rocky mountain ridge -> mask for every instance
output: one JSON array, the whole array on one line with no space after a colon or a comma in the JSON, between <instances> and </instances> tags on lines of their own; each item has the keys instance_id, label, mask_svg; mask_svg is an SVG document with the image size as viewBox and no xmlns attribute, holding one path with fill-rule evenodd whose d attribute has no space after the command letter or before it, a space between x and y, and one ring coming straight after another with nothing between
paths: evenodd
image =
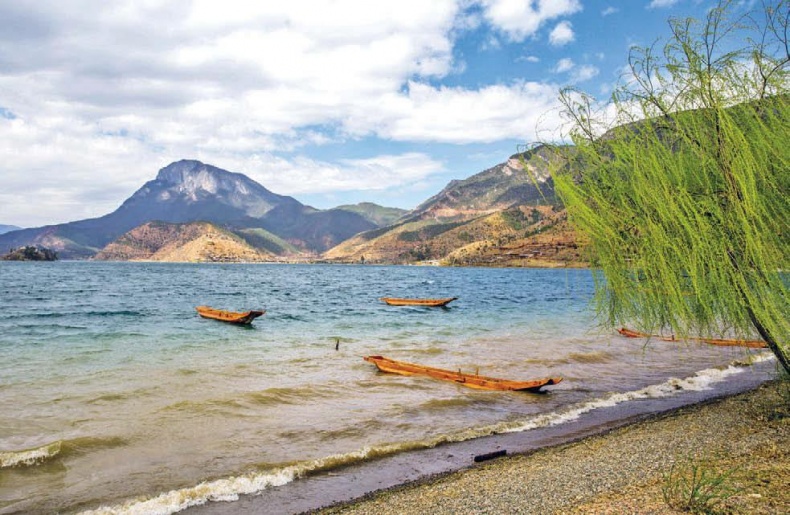
<instances>
[{"instance_id":1,"label":"rocky mountain ridge","mask_svg":"<svg viewBox=\"0 0 790 515\"><path fill-rule=\"evenodd\" d=\"M452 181L440 192L390 226L360 233L323 253L326 259L339 262L398 263L426 262L451 265L480 266L581 266L588 264L583 245L569 227L566 214L556 198L549 169L560 164L561 157L555 148L539 146L524 152L510 156L506 161L463 180Z\"/></svg>"},{"instance_id":2,"label":"rocky mountain ridge","mask_svg":"<svg viewBox=\"0 0 790 515\"><path fill-rule=\"evenodd\" d=\"M441 191L421 204L408 215L408 219L459 219L482 216L518 205L550 203L554 198L553 182L550 173L550 168L560 157L549 147L542 145L521 153L512 155L504 162L476 174L466 179L452 181Z\"/></svg>"},{"instance_id":3,"label":"rocky mountain ridge","mask_svg":"<svg viewBox=\"0 0 790 515\"><path fill-rule=\"evenodd\" d=\"M98 218L9 232L0 236L0 249L36 245L56 250L63 259L83 259L92 257L107 245L135 227L154 221L177 223L208 221L220 225L228 230L241 232L259 229L284 241L287 245L275 244L286 252L317 254L359 232L379 227L375 223L359 213L341 210L319 210L303 204L291 197L275 194L243 174L232 173L194 160L181 160L161 169L155 179L147 182L113 212Z\"/></svg>"},{"instance_id":4,"label":"rocky mountain ridge","mask_svg":"<svg viewBox=\"0 0 790 515\"><path fill-rule=\"evenodd\" d=\"M302 204L294 198L275 194L244 175L230 172L193 160L181 160L161 169L154 180L147 182L112 213L96 219L0 234L0 247L23 241L51 248L67 259L88 258L103 260L216 261L327 260L337 262L415 263L424 261L463 265L502 265L553 266L577 263L581 257L556 204L549 168L558 158L549 147L540 146L509 157L506 161L463 180L456 180L411 211L364 203L320 210ZM563 236L531 244L529 240L553 231ZM566 250L550 252L551 244Z\"/></svg>"}]
</instances>

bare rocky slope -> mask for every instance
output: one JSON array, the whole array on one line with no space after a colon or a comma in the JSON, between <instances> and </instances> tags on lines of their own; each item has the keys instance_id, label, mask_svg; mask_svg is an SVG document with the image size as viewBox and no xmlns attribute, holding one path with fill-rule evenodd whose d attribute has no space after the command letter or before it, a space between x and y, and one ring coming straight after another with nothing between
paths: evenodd
<instances>
[{"instance_id":1,"label":"bare rocky slope","mask_svg":"<svg viewBox=\"0 0 790 515\"><path fill-rule=\"evenodd\" d=\"M273 254L253 247L240 237L211 223L205 222L193 222L178 224L159 222L149 222L134 229L107 246L93 258L97 260L116 261L208 262L250 262L271 261L276 258Z\"/></svg>"},{"instance_id":2,"label":"bare rocky slope","mask_svg":"<svg viewBox=\"0 0 790 515\"><path fill-rule=\"evenodd\" d=\"M559 163L559 156L553 148L540 146L523 153L514 155L506 161L464 180L451 182L444 189L390 226L360 233L324 253L326 260L339 262L396 263L412 263L427 262L440 264L466 266L585 266L588 262L585 246L569 226L566 213L557 202L549 169Z\"/></svg>"}]
</instances>

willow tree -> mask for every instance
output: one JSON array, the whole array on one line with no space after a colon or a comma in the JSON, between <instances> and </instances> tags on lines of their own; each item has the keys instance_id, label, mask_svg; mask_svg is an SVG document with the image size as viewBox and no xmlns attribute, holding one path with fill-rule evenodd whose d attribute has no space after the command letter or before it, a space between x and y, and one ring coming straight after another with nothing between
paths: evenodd
<instances>
[{"instance_id":1,"label":"willow tree","mask_svg":"<svg viewBox=\"0 0 790 515\"><path fill-rule=\"evenodd\" d=\"M731 2L721 2L704 20L670 19L671 37L665 45L631 49L626 81L603 107L591 97L574 89L562 90L561 97L574 145L565 167L554 174L556 189L567 207L571 223L590 238L596 261L597 299L609 325L633 324L646 331L670 330L679 336L723 334L762 338L789 373L790 301L787 275L790 270L790 118L788 22L788 2L780 1L735 18ZM602 135L601 128L606 121L613 127Z\"/></svg>"}]
</instances>

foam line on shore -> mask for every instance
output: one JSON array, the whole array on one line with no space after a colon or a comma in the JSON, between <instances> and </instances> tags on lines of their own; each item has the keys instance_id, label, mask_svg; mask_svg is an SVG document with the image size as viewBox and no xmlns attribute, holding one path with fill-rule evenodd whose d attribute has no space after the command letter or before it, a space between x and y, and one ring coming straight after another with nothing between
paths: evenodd
<instances>
[{"instance_id":1,"label":"foam line on shore","mask_svg":"<svg viewBox=\"0 0 790 515\"><path fill-rule=\"evenodd\" d=\"M259 493L268 488L282 486L304 476L406 451L432 448L446 443L459 442L496 434L522 432L538 428L558 425L574 421L586 413L599 409L613 407L626 402L674 396L685 391L698 391L710 389L713 384L724 381L729 377L742 372L745 365L731 365L722 369L705 369L686 379L672 378L662 383L629 392L615 393L600 399L593 400L560 412L554 412L519 421L502 423L433 437L426 440L385 444L299 463L281 468L207 481L192 487L169 491L152 498L137 498L115 506L106 506L83 512L82 515L131 515L146 514L167 515L212 501L237 501L240 495ZM774 358L769 352L753 357L752 364L763 362Z\"/></svg>"},{"instance_id":2,"label":"foam line on shore","mask_svg":"<svg viewBox=\"0 0 790 515\"><path fill-rule=\"evenodd\" d=\"M537 428L563 424L577 419L584 414L598 409L614 407L625 402L674 396L685 391L700 391L710 389L713 384L721 382L733 375L742 373L746 364L734 364L722 369L714 368L699 371L693 376L683 379L671 378L662 383L651 385L641 389L627 392L615 393L603 398L587 402L562 412L556 412L540 415L524 422L512 423L501 432L521 432ZM769 353L763 353L752 358L751 364L756 364L773 359L773 355Z\"/></svg>"}]
</instances>

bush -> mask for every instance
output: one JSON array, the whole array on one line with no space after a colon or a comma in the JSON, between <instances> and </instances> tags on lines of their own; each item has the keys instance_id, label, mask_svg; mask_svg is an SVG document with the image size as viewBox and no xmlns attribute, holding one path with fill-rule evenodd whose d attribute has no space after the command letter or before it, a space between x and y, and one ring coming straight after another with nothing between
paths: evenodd
<instances>
[{"instance_id":1,"label":"bush","mask_svg":"<svg viewBox=\"0 0 790 515\"><path fill-rule=\"evenodd\" d=\"M677 510L698 514L711 514L718 513L716 509L719 504L740 492L740 488L733 486L730 479L735 469L720 473L700 459L688 458L674 462L668 473L664 475L664 483L662 487L663 499L669 506Z\"/></svg>"}]
</instances>

